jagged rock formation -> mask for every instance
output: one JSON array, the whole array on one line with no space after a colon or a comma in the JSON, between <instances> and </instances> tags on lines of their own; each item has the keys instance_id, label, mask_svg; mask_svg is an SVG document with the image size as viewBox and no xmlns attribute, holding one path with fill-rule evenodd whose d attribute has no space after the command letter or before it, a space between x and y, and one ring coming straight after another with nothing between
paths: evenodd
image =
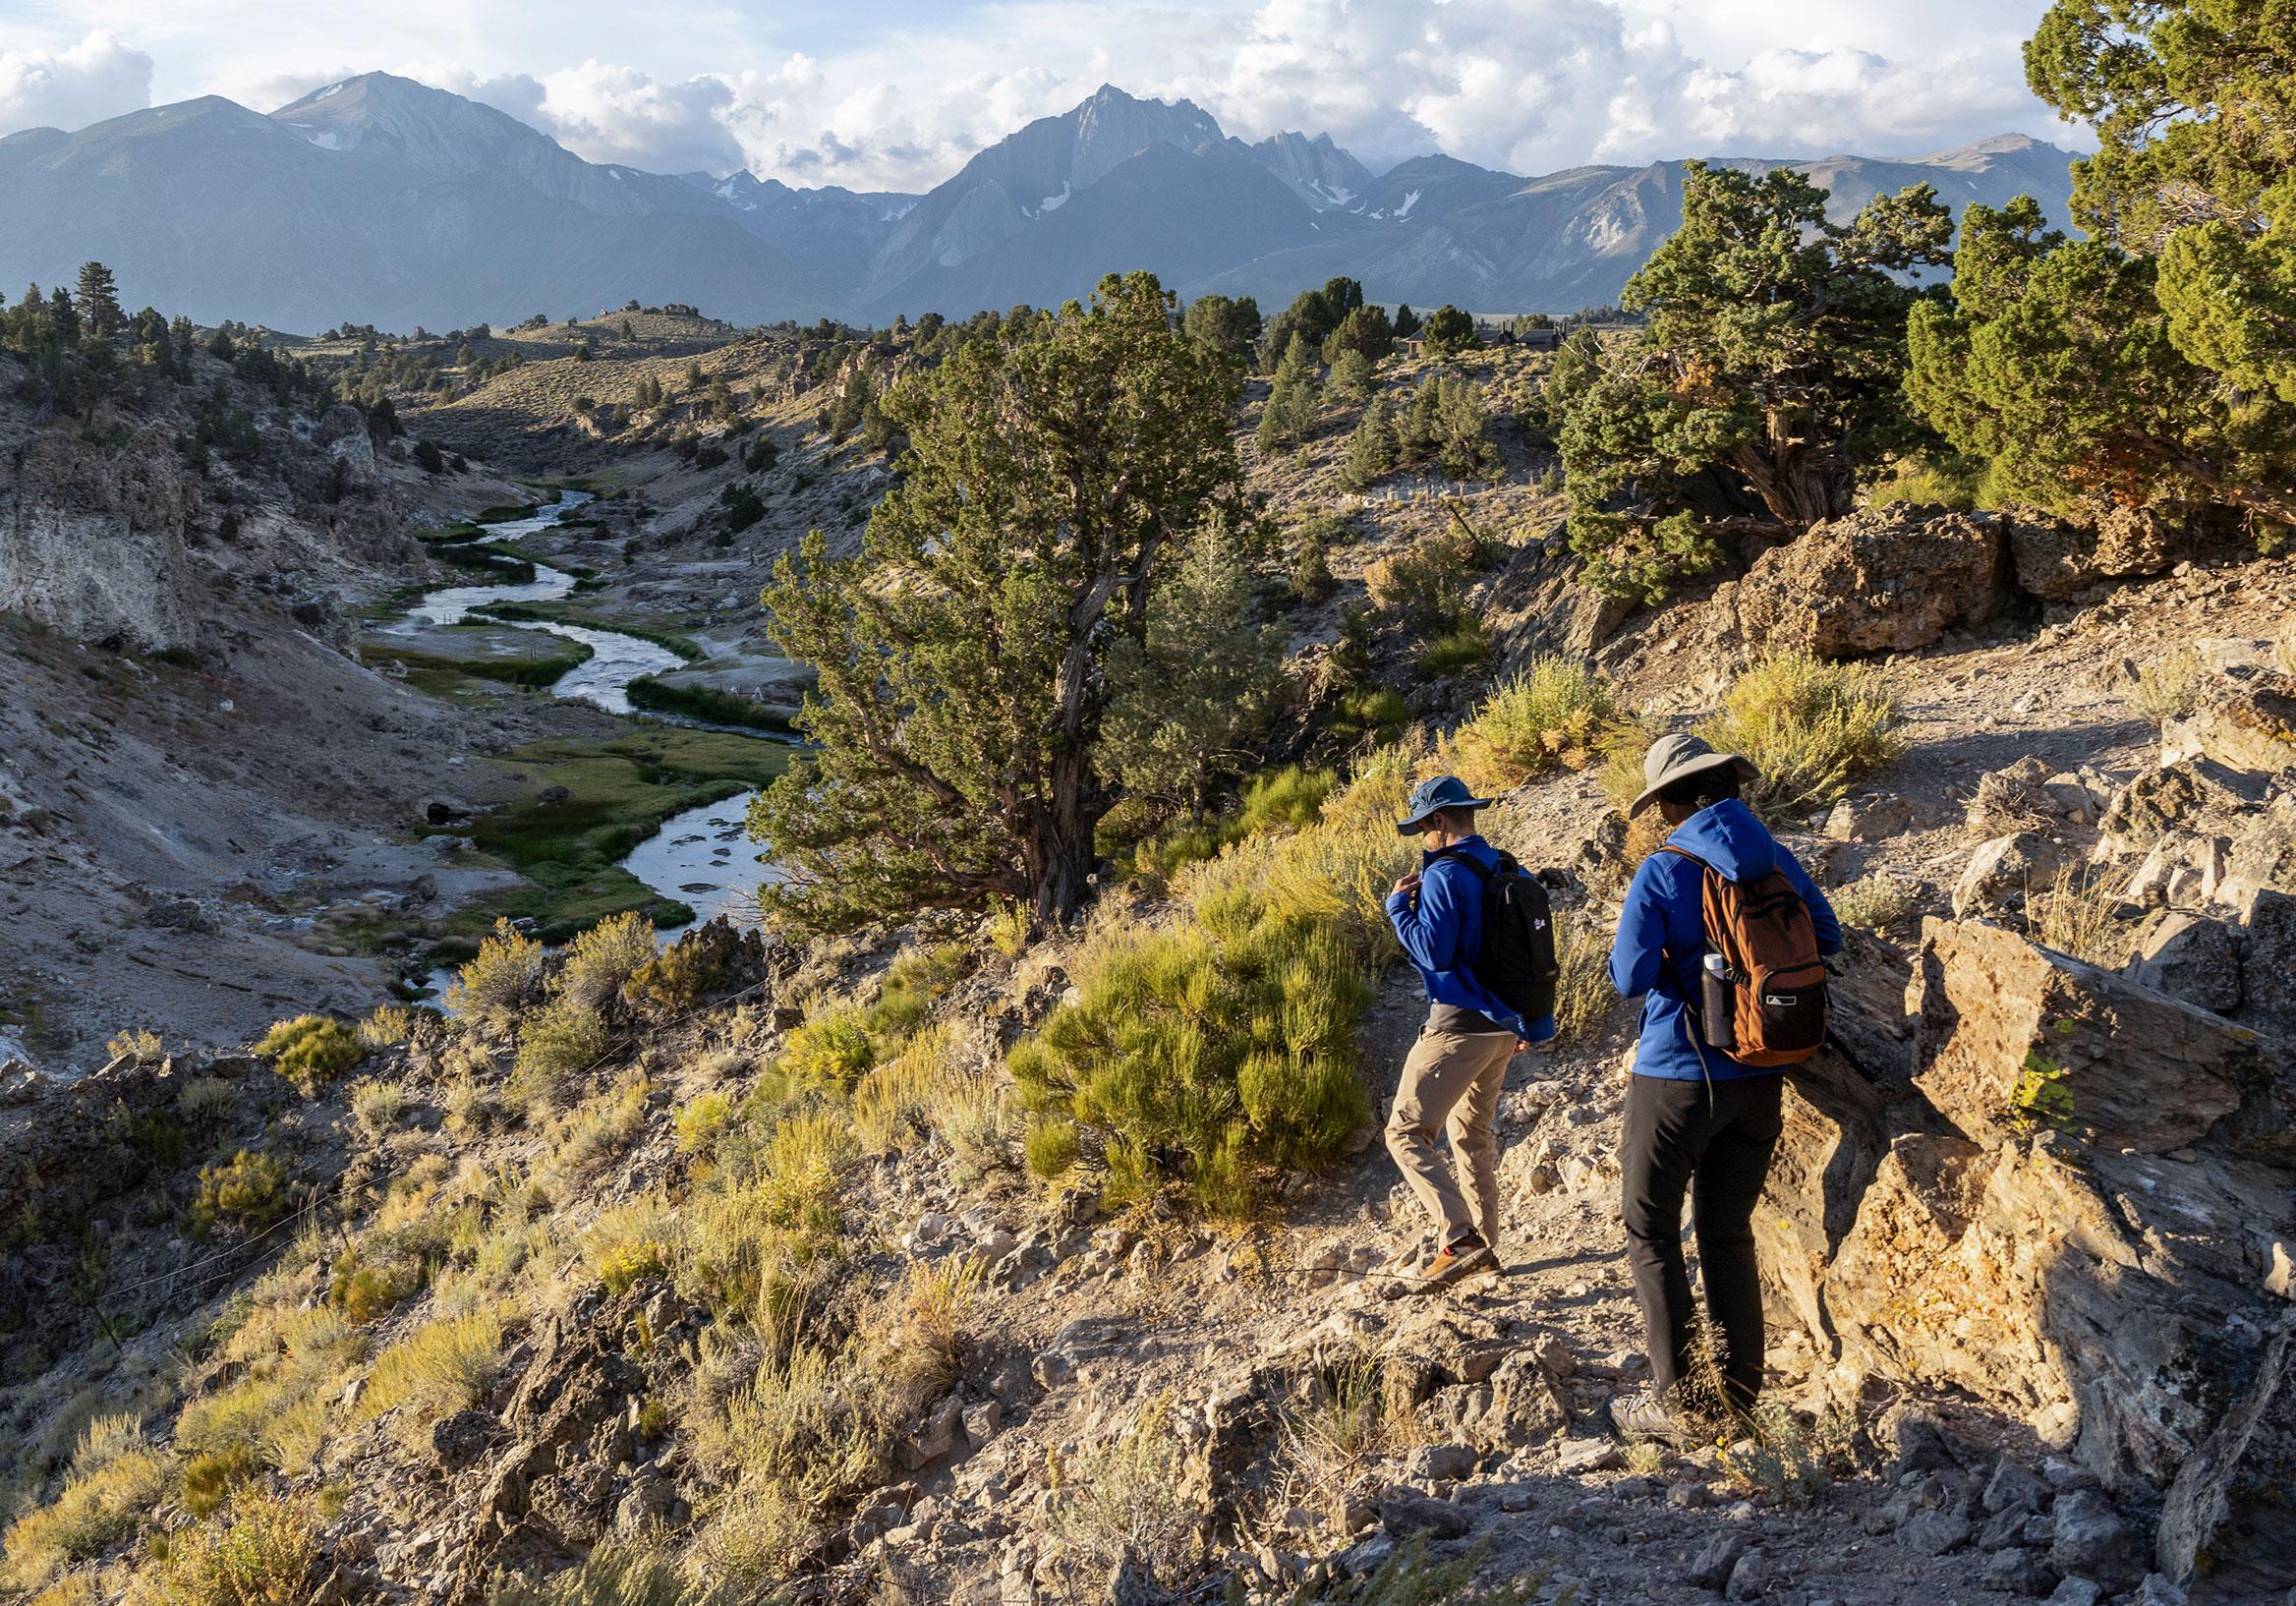
<instances>
[{"instance_id":1,"label":"jagged rock formation","mask_svg":"<svg viewBox=\"0 0 2296 1606\"><path fill-rule=\"evenodd\" d=\"M2296 1390L2288 1373L2296 1215L2296 1054L2278 1033L2237 1023L2203 1006L2243 1002L2231 957L2243 947L2284 959L2273 893L2257 894L2245 930L2175 910L2151 923L2126 978L2050 951L1999 926L1929 919L1910 963L1866 946L1854 950L1837 1046L1791 1079L1786 1139L1768 1197L1781 1226L1765 1267L1784 1304L1836 1364L1839 1389L1870 1376L1950 1384L2027 1423L2041 1443L2069 1453L2125 1504L2162 1510L2155 1562L2202 1600L2232 1600L2285 1577L2296 1519L2263 1492L2285 1474L2296 1439ZM2122 844L2150 799L2200 796L2190 766L2131 785L2105 817ZM1907 975L1902 1003L1876 977Z\"/></svg>"}]
</instances>

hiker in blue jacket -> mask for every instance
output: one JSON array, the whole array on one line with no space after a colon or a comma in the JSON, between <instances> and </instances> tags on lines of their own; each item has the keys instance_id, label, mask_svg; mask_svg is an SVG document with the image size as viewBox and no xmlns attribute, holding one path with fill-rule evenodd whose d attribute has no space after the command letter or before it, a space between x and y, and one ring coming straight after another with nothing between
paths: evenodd
<instances>
[{"instance_id":1,"label":"hiker in blue jacket","mask_svg":"<svg viewBox=\"0 0 2296 1606\"><path fill-rule=\"evenodd\" d=\"M1552 1015L1525 1021L1479 981L1471 966L1482 949L1484 880L1464 858L1488 872L1497 868L1501 854L1474 832L1474 813L1487 805L1455 776L1443 775L1424 782L1412 792L1397 830L1421 838L1421 868L1398 880L1385 907L1396 935L1425 983L1430 1014L1406 1059L1386 1131L1386 1144L1415 1198L1438 1229L1432 1257L1411 1267L1411 1287L1437 1289L1496 1264L1500 1197L1494 1118L1505 1073L1514 1055L1556 1034ZM1448 1132L1454 1156L1447 1167L1435 1143L1438 1130Z\"/></svg>"},{"instance_id":2,"label":"hiker in blue jacket","mask_svg":"<svg viewBox=\"0 0 2296 1606\"><path fill-rule=\"evenodd\" d=\"M1761 1387L1765 1337L1751 1219L1781 1128L1782 1069L1746 1065L1698 1040L1694 1014L1706 948L1700 863L1661 850L1641 863L1626 894L1608 970L1620 995L1644 1001L1625 1118L1622 1193L1630 1261L1645 1326L1651 1376L1649 1392L1613 1401L1613 1423L1628 1437L1680 1438L1685 1417L1750 1409ZM1780 870L1807 905L1821 955L1841 951L1840 926L1823 893L1740 798L1741 786L1758 774L1743 756L1717 753L1694 735L1670 735L1654 743L1644 763L1645 788L1628 811L1631 820L1655 803L1671 832L1668 841L1734 883L1752 883ZM1706 1313L1716 1344L1726 1401L1684 1400L1677 1386L1691 1371L1696 1324L1680 1229L1686 1190L1693 1200Z\"/></svg>"}]
</instances>

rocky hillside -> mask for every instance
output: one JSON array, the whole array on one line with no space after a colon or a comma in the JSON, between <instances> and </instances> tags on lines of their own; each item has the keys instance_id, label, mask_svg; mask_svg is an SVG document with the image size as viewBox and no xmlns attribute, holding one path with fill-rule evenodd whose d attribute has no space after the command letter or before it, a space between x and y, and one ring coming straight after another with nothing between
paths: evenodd
<instances>
[{"instance_id":1,"label":"rocky hillside","mask_svg":"<svg viewBox=\"0 0 2296 1606\"><path fill-rule=\"evenodd\" d=\"M2291 1299L2296 740L2287 561L2182 556L2038 519L1897 510L1824 526L1708 597L1620 624L1572 589L1555 544L1529 539L1464 583L1505 669L1577 639L1640 733L1725 717L1786 776L1798 737L1768 644L1801 646L1800 674L1871 714L1858 779L1765 802L1851 925L1832 1047L1791 1081L1789 1128L1762 1211L1773 1405L1745 1439L1678 1452L1618 1444L1601 1409L1642 1367L1615 1203L1626 1019L1594 977L1633 845L1592 754L1525 730L1519 702L1422 685L1417 727L1299 824L1272 826L1200 866L1141 863L1086 927L1030 944L995 923L800 949L711 927L657 959L642 931L613 926L561 953L504 934L470 966L451 1020L394 1010L280 1031L258 1052L130 1064L70 1086L18 1077L0 1120L25 1181L8 1194L8 1420L21 1474L5 1583L48 1600L761 1598L1042 1601L1464 1599L1604 1602L2266 1601L2290 1588ZM1387 1298L1413 1224L1368 1125L1334 1166L1263 1176L1241 1216L1106 1176L1025 1101L1012 1051L1096 999L1122 945L1202 919L1224 888L1377 875L1404 851L1383 826L1413 767L1467 765L1504 792L1490 834L1546 866L1569 922L1566 1034L1509 1073L1504 1271L1435 1299ZM1382 964L1356 1036L1369 1109L1381 1108L1422 1005ZM1407 544L1332 547L1334 584L1397 599L1395 563L1442 526Z\"/></svg>"}]
</instances>

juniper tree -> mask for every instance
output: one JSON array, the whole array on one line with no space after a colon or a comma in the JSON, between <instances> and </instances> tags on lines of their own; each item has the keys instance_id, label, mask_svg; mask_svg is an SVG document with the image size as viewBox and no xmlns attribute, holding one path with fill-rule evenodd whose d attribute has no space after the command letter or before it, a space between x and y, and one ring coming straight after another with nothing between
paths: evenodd
<instances>
[{"instance_id":1,"label":"juniper tree","mask_svg":"<svg viewBox=\"0 0 2296 1606\"><path fill-rule=\"evenodd\" d=\"M1318 407L1317 389L1318 372L1314 353L1304 334L1294 333L1276 373L1254 439L1263 453L1269 453L1281 446L1294 445L1313 427Z\"/></svg>"},{"instance_id":2,"label":"juniper tree","mask_svg":"<svg viewBox=\"0 0 2296 1606\"><path fill-rule=\"evenodd\" d=\"M1393 319L1393 333L1397 339L1408 338L1420 333L1422 325L1419 317L1406 303L1401 303Z\"/></svg>"},{"instance_id":3,"label":"juniper tree","mask_svg":"<svg viewBox=\"0 0 2296 1606\"><path fill-rule=\"evenodd\" d=\"M1373 396L1349 438L1340 470L1341 482L1350 489L1364 490L1395 468L1401 451L1393 410L1384 392Z\"/></svg>"},{"instance_id":4,"label":"juniper tree","mask_svg":"<svg viewBox=\"0 0 2296 1606\"><path fill-rule=\"evenodd\" d=\"M1262 317L1254 297L1233 298L1211 293L1187 303L1182 324L1188 339L1203 355L1215 355L1240 366L1249 363L1253 347L1262 332Z\"/></svg>"},{"instance_id":5,"label":"juniper tree","mask_svg":"<svg viewBox=\"0 0 2296 1606\"><path fill-rule=\"evenodd\" d=\"M1107 658L1111 699L1104 731L1110 771L1128 792L1194 815L1205 811L1216 783L1248 769L1267 730L1281 674L1284 630L1254 621L1256 583L1235 536L1216 527L1190 545L1149 601L1142 636L1119 638Z\"/></svg>"},{"instance_id":6,"label":"juniper tree","mask_svg":"<svg viewBox=\"0 0 2296 1606\"><path fill-rule=\"evenodd\" d=\"M798 723L815 743L752 806L751 832L771 844L790 879L764 894L775 911L807 930L846 929L929 907L974 908L1011 897L1046 919L1062 916L1084 896L1098 823L1119 796L1103 751L1108 654L1119 639L1139 639L1166 563L1217 518L1239 516L1240 479L1232 437L1235 377L1224 365L1208 363L1171 323L1172 299L1149 274L1104 278L1089 307L1047 315L1028 338L964 343L941 366L907 375L881 403L909 440L898 479L871 516L858 554L833 558L820 531L778 565L764 598L777 646L820 677Z\"/></svg>"},{"instance_id":7,"label":"juniper tree","mask_svg":"<svg viewBox=\"0 0 2296 1606\"><path fill-rule=\"evenodd\" d=\"M1375 382L1371 361L1359 350L1349 347L1341 349L1332 364L1327 385L1328 394L1334 399L1351 405L1360 405L1368 400Z\"/></svg>"},{"instance_id":8,"label":"juniper tree","mask_svg":"<svg viewBox=\"0 0 2296 1606\"><path fill-rule=\"evenodd\" d=\"M1477 341L1474 322L1470 315L1447 303L1428 316L1424 328L1424 338L1430 353L1440 356L1451 356L1475 345Z\"/></svg>"},{"instance_id":9,"label":"juniper tree","mask_svg":"<svg viewBox=\"0 0 2296 1606\"><path fill-rule=\"evenodd\" d=\"M2001 487L2060 506L2095 498L2196 511L2225 507L2271 526L2296 525L2296 99L2290 0L2057 0L2025 49L2029 82L2044 100L2095 129L2099 149L2075 163L2074 218L2091 237L2073 242L2048 229L2031 198L1965 215L1951 303L1914 311L1910 390L1923 414L1958 449L1991 456Z\"/></svg>"},{"instance_id":10,"label":"juniper tree","mask_svg":"<svg viewBox=\"0 0 2296 1606\"><path fill-rule=\"evenodd\" d=\"M1926 184L1873 198L1848 226L1827 220L1825 193L1791 168L1754 175L1692 162L1685 173L1683 225L1629 281L1623 301L1648 320L1573 398L1559 437L1573 504L1571 536L1592 585L1614 594L1659 599L1684 578L1724 563L1732 541L1792 539L1813 522L1850 511L1858 485L1890 455L1932 437L1911 417L1903 393L1908 305L1923 295L1906 281L1910 270L1943 264L1953 220Z\"/></svg>"}]
</instances>

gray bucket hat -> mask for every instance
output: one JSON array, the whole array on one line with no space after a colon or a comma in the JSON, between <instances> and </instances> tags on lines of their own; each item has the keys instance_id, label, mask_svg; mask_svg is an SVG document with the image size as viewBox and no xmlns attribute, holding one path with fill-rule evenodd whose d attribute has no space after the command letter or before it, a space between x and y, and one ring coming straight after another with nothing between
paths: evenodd
<instances>
[{"instance_id":1,"label":"gray bucket hat","mask_svg":"<svg viewBox=\"0 0 2296 1606\"><path fill-rule=\"evenodd\" d=\"M1626 811L1630 820L1639 815L1664 788L1678 781L1718 769L1731 769L1743 784L1758 777L1758 769L1743 756L1715 752L1708 743L1693 734L1681 733L1662 736L1649 747L1643 766L1644 788Z\"/></svg>"},{"instance_id":2,"label":"gray bucket hat","mask_svg":"<svg viewBox=\"0 0 2296 1606\"><path fill-rule=\"evenodd\" d=\"M1400 834L1410 835L1418 832L1421 824L1428 816L1447 808L1480 809L1489 806L1493 800L1474 796L1466 785L1458 777L1446 774L1432 777L1420 783L1411 794L1397 828Z\"/></svg>"}]
</instances>

